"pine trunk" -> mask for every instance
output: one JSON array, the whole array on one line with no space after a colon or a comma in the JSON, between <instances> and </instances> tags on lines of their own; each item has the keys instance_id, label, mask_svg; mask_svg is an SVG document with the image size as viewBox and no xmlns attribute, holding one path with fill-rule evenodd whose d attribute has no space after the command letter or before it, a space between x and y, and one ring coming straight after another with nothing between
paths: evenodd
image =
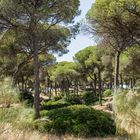
<instances>
[{"instance_id":1,"label":"pine trunk","mask_svg":"<svg viewBox=\"0 0 140 140\"><path fill-rule=\"evenodd\" d=\"M99 102L102 107L102 91L101 78L101 72L99 68L98 69L98 82L99 94Z\"/></svg>"},{"instance_id":2,"label":"pine trunk","mask_svg":"<svg viewBox=\"0 0 140 140\"><path fill-rule=\"evenodd\" d=\"M35 44L34 49L34 81L35 79L34 86L34 92L35 90L34 97L34 105L35 115L35 119L38 119L40 116L40 91L39 90L40 86L39 71L39 67L38 52L38 48Z\"/></svg>"},{"instance_id":3,"label":"pine trunk","mask_svg":"<svg viewBox=\"0 0 140 140\"><path fill-rule=\"evenodd\" d=\"M116 92L119 87L119 72L120 58L120 52L117 52L115 55L115 67L114 80L114 91L116 94Z\"/></svg>"}]
</instances>

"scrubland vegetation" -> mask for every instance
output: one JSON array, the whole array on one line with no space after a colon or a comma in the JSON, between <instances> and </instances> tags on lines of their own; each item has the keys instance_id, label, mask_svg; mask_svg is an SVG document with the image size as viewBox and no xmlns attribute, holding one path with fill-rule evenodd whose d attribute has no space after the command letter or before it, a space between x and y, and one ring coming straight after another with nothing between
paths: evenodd
<instances>
[{"instance_id":1,"label":"scrubland vegetation","mask_svg":"<svg viewBox=\"0 0 140 140\"><path fill-rule=\"evenodd\" d=\"M44 140L48 139L55 140L63 139L70 140L74 140L78 139L85 140L114 140L140 140L140 0L96 0L86 15L85 19L78 23L74 23L74 18L80 14L79 8L80 4L79 0L27 0L0 0L0 140ZM55 58L56 54L61 55L68 53L67 45L80 33L91 35L96 42L96 45L88 46L76 53L73 57L73 62L62 61L58 63Z\"/></svg>"},{"instance_id":2,"label":"scrubland vegetation","mask_svg":"<svg viewBox=\"0 0 140 140\"><path fill-rule=\"evenodd\" d=\"M130 135L131 139L139 139L140 135L140 129L139 124L140 124L139 120L140 114L139 116L139 111L140 107L139 106L140 102L140 98L139 91L127 91L123 92L119 91L116 95L115 93L113 104L114 104L114 109L116 117L116 121L118 133L125 134L129 133L128 134Z\"/></svg>"}]
</instances>

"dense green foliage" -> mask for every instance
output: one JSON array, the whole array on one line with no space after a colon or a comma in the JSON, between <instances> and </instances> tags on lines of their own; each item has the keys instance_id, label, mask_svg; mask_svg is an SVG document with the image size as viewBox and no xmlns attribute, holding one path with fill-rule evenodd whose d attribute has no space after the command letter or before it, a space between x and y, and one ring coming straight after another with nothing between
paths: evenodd
<instances>
[{"instance_id":1,"label":"dense green foliage","mask_svg":"<svg viewBox=\"0 0 140 140\"><path fill-rule=\"evenodd\" d=\"M70 103L65 101L59 100L57 101L51 101L45 102L44 100L41 104L42 107L40 108L47 110L55 109L65 107L70 105Z\"/></svg>"},{"instance_id":2,"label":"dense green foliage","mask_svg":"<svg viewBox=\"0 0 140 140\"><path fill-rule=\"evenodd\" d=\"M99 100L98 97L97 97L91 92L85 92L82 97L84 104L89 105L93 104Z\"/></svg>"},{"instance_id":3,"label":"dense green foliage","mask_svg":"<svg viewBox=\"0 0 140 140\"><path fill-rule=\"evenodd\" d=\"M65 107L72 105L78 104L82 104L85 99L86 98L80 97L82 98L78 97L80 98L74 96L70 96L67 98L65 97L61 98L63 97L54 98L53 100L47 101L42 101L41 104L41 109L44 110L44 109L47 110L55 109Z\"/></svg>"},{"instance_id":4,"label":"dense green foliage","mask_svg":"<svg viewBox=\"0 0 140 140\"><path fill-rule=\"evenodd\" d=\"M76 105L68 107L53 110L44 112L43 115L46 115L47 118L48 116L49 122L46 123L46 129L47 131L59 134L67 134L65 133L73 134L79 136L87 137L92 136L102 136L113 135L115 134L115 130L114 123L110 116L106 113L98 111L95 110L90 107L89 107L82 105Z\"/></svg>"},{"instance_id":5,"label":"dense green foliage","mask_svg":"<svg viewBox=\"0 0 140 140\"><path fill-rule=\"evenodd\" d=\"M21 91L19 94L19 98L22 103L23 101L26 105L30 106L33 106L34 100L34 99L31 92L25 91Z\"/></svg>"},{"instance_id":6,"label":"dense green foliage","mask_svg":"<svg viewBox=\"0 0 140 140\"><path fill-rule=\"evenodd\" d=\"M82 104L83 102L83 98L73 96L69 96L71 97L64 99L72 105L78 104Z\"/></svg>"},{"instance_id":7,"label":"dense green foliage","mask_svg":"<svg viewBox=\"0 0 140 140\"><path fill-rule=\"evenodd\" d=\"M99 100L98 97L97 97L91 92L84 92L82 95L77 97L78 96L72 96L72 95L67 98L66 97L62 97L54 98L53 100L47 101L42 101L41 104L41 109L44 110L44 109L47 110L55 109L65 107L72 105L84 104L87 105L92 105Z\"/></svg>"}]
</instances>

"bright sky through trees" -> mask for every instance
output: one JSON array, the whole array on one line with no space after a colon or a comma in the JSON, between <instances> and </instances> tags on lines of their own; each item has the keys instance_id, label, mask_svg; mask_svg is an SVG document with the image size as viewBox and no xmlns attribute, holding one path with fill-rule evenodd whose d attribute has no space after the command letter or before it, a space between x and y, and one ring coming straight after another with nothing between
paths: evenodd
<instances>
[{"instance_id":1,"label":"bright sky through trees","mask_svg":"<svg viewBox=\"0 0 140 140\"><path fill-rule=\"evenodd\" d=\"M66 54L60 57L57 57L57 61L59 62L64 61L73 61L73 57L75 53L76 53L80 50L81 50L86 47L92 45L96 43L93 40L93 38L91 38L87 35L80 34L76 37L77 38L72 40L70 45L68 47L69 53ZM81 1L80 10L82 9L81 14L80 16L76 17L75 21L78 22L85 17L85 16L87 12L91 7L92 3L96 0L79 0Z\"/></svg>"}]
</instances>

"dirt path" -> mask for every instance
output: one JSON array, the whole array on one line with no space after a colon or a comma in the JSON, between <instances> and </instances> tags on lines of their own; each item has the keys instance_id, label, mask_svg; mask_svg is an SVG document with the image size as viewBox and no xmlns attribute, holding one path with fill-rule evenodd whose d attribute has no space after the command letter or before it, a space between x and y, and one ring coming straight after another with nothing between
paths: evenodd
<instances>
[{"instance_id":1,"label":"dirt path","mask_svg":"<svg viewBox=\"0 0 140 140\"><path fill-rule=\"evenodd\" d=\"M102 99L106 100L105 101L102 106L100 105L96 105L92 106L94 109L103 111L109 113L113 115L112 106L112 102L113 98L111 97L107 97Z\"/></svg>"}]
</instances>

